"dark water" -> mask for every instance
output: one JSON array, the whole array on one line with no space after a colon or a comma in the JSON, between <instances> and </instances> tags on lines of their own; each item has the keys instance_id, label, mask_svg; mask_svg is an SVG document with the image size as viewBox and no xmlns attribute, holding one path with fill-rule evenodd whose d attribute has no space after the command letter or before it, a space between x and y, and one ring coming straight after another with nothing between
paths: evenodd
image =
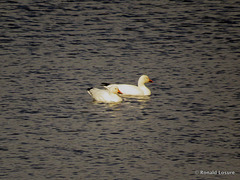
<instances>
[{"instance_id":1,"label":"dark water","mask_svg":"<svg viewBox=\"0 0 240 180\"><path fill-rule=\"evenodd\" d=\"M1 64L0 79L0 108L1 129L0 144L0 179L139 179L143 180L174 179L240 179L240 137L240 29L240 3L236 1L195 1L171 0L155 1L151 0L129 1L44 1L12 1L0 2L1 19L0 24L0 60ZM110 105L93 103L86 91L90 86L99 87L102 82L136 84L141 74L147 74L155 83L146 85L153 91L151 97L143 99L125 99L120 105ZM201 174L201 171L234 171L235 175Z\"/></svg>"}]
</instances>

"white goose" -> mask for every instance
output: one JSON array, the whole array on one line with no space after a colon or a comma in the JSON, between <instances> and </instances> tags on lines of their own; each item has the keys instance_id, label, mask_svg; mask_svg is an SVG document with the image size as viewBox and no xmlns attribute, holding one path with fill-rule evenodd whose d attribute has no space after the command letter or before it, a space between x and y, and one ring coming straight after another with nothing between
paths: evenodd
<instances>
[{"instance_id":1,"label":"white goose","mask_svg":"<svg viewBox=\"0 0 240 180\"><path fill-rule=\"evenodd\" d=\"M118 93L122 94L119 90L117 86L110 86L112 87L107 87L107 89L106 90L102 89L94 88L89 88L87 89L89 94L90 94L95 101L106 103L114 103L121 102L122 100L122 98L118 96Z\"/></svg>"},{"instance_id":2,"label":"white goose","mask_svg":"<svg viewBox=\"0 0 240 180\"><path fill-rule=\"evenodd\" d=\"M151 95L151 91L145 86L145 83L152 82L153 82L147 75L143 75L139 78L138 82L138 86L125 84L115 84L101 83L106 86L103 87L108 88L113 86L117 86L120 91L121 91L123 95L132 95L136 96L141 95L139 96L147 95Z\"/></svg>"}]
</instances>

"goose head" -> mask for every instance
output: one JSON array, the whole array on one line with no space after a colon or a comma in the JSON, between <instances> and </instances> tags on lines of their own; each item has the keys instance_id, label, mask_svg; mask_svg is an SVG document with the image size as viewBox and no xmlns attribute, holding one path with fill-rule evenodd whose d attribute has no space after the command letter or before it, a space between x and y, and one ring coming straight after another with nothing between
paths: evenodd
<instances>
[{"instance_id":1,"label":"goose head","mask_svg":"<svg viewBox=\"0 0 240 180\"><path fill-rule=\"evenodd\" d=\"M122 93L117 86L111 86L107 88L111 93L118 94L118 93L121 94L122 94Z\"/></svg>"},{"instance_id":2,"label":"goose head","mask_svg":"<svg viewBox=\"0 0 240 180\"><path fill-rule=\"evenodd\" d=\"M142 85L149 82L154 82L146 75L142 75L139 79L138 84Z\"/></svg>"}]
</instances>

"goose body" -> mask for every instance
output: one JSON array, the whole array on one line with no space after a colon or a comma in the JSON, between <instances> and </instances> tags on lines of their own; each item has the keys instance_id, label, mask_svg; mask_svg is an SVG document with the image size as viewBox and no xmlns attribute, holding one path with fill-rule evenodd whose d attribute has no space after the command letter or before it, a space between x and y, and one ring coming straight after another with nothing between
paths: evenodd
<instances>
[{"instance_id":1,"label":"goose body","mask_svg":"<svg viewBox=\"0 0 240 180\"><path fill-rule=\"evenodd\" d=\"M112 87L107 87L107 89L90 88L89 87L88 92L92 97L95 101L106 103L114 103L121 102L122 100L122 99L119 95L118 97L118 93L121 93L118 88L117 86L110 86Z\"/></svg>"},{"instance_id":2,"label":"goose body","mask_svg":"<svg viewBox=\"0 0 240 180\"><path fill-rule=\"evenodd\" d=\"M151 95L151 91L145 86L145 83L152 82L153 82L147 75L143 75L139 78L138 82L138 86L126 84L109 84L111 85L104 83L103 84L107 85L103 87L108 88L109 88L113 86L117 86L119 90L120 90L123 95L131 95L136 96Z\"/></svg>"}]
</instances>

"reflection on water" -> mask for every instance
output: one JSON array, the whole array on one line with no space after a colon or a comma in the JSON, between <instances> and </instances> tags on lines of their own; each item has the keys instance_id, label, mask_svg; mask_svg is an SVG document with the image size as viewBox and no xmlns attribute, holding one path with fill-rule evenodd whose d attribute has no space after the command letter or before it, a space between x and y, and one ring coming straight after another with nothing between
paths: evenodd
<instances>
[{"instance_id":1,"label":"reflection on water","mask_svg":"<svg viewBox=\"0 0 240 180\"><path fill-rule=\"evenodd\" d=\"M136 100L140 102L145 102L149 100L150 98L150 96L138 96L126 95L122 95L122 97L124 97L128 100Z\"/></svg>"},{"instance_id":2,"label":"reflection on water","mask_svg":"<svg viewBox=\"0 0 240 180\"><path fill-rule=\"evenodd\" d=\"M1 28L0 49L1 61L0 82L1 86L0 95L1 139L0 179L177 179L220 179L239 179L239 99L239 23L239 2L234 0L230 2L210 1L199 2L187 1L141 1L126 2L116 1L107 2L93 1L70 2L60 1L37 1L33 2L21 1L9 1L1 2ZM106 104L93 102L86 89L90 87L100 87L102 82L121 83L134 82L143 74L147 74L155 81L148 86L152 93L151 97L123 97L123 102L116 104ZM234 171L236 175L207 175L195 174L201 171Z\"/></svg>"}]
</instances>

